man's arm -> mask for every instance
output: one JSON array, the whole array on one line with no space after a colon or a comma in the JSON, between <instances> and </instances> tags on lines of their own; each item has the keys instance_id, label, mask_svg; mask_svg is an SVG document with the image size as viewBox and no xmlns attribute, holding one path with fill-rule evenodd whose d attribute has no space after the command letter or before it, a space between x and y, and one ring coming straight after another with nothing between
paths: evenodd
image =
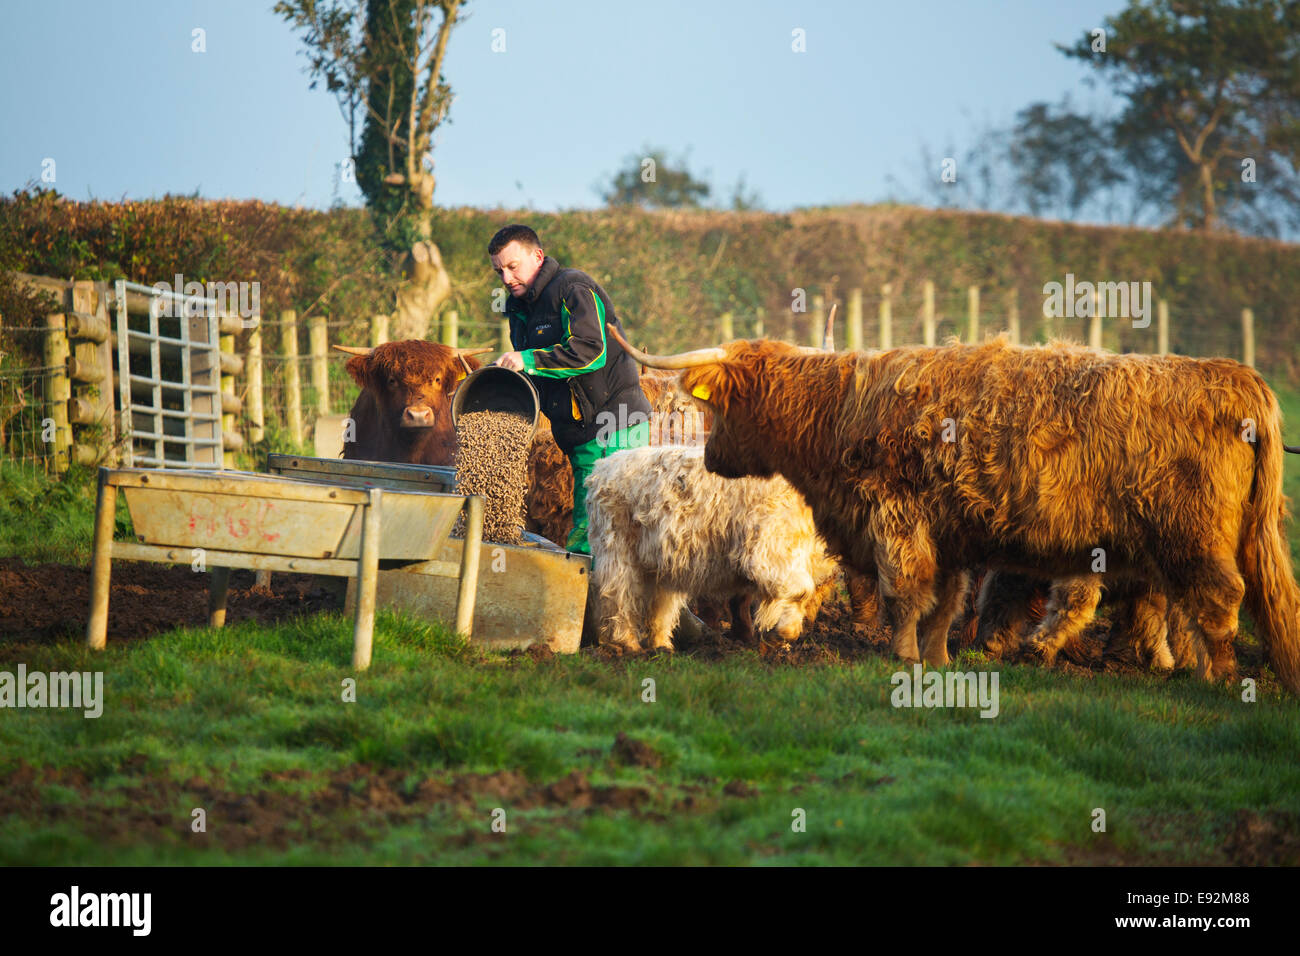
<instances>
[{"instance_id":1,"label":"man's arm","mask_svg":"<svg viewBox=\"0 0 1300 956\"><path fill-rule=\"evenodd\" d=\"M607 356L605 321L606 309L594 288L578 281L567 290L561 302L561 317L569 337L559 344L543 349L525 350L520 354L525 373L545 377L566 378L598 370L604 366Z\"/></svg>"}]
</instances>

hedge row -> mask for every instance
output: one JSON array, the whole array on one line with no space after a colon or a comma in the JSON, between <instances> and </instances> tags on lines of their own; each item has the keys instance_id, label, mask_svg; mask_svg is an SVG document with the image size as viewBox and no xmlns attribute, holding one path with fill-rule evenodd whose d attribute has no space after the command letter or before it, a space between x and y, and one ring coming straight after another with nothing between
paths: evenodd
<instances>
[{"instance_id":1,"label":"hedge row","mask_svg":"<svg viewBox=\"0 0 1300 956\"><path fill-rule=\"evenodd\" d=\"M1293 378L1300 372L1295 341L1300 330L1300 245L1234 236L1073 225L1015 217L888 206L805 209L788 214L611 210L553 213L441 208L435 216L435 237L453 281L453 300L463 323L496 319L491 309L496 279L487 264L485 246L496 227L523 220L536 227L549 253L594 275L609 291L626 322L652 349L706 345L716 334L715 317L727 310L746 317L763 308L771 334L802 334L804 319L790 312L794 289L840 297L852 286L866 290L869 304L887 282L905 314L915 313L923 280L937 282L941 312L958 314L967 284L981 285L988 314L998 315L1007 295L1015 293L1031 330L1043 302L1043 284L1073 275L1093 281L1148 281L1173 304L1182 341L1222 342L1246 305L1255 310L1260 365ZM70 201L51 191L35 190L0 199L0 267L51 276L108 279L121 276L148 284L182 273L188 281L260 281L263 313L290 307L355 319L358 340L370 314L391 309L398 266L380 247L364 209L304 210L253 201L213 201L179 197L117 203Z\"/></svg>"}]
</instances>

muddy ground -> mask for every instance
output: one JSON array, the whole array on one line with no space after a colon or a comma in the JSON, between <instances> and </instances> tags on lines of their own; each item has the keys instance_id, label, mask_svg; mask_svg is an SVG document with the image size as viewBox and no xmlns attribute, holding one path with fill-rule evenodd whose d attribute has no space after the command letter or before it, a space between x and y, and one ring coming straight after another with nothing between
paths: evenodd
<instances>
[{"instance_id":1,"label":"muddy ground","mask_svg":"<svg viewBox=\"0 0 1300 956\"><path fill-rule=\"evenodd\" d=\"M14 557L0 557L0 654L6 644L83 639L91 594L89 568L53 564L27 565ZM109 641L142 639L179 626L202 626L206 623L208 575L178 566L122 561L113 563L108 628ZM231 623L249 620L272 623L305 614L343 609L346 579L275 572L269 589L256 587L254 571L235 570L231 573L226 620ZM790 645L761 645L756 648L769 663L794 666L836 663L872 656L889 657L889 630L877 625L854 624L846 598L831 598L802 638ZM1108 624L1099 618L1077 643L1063 650L1056 667L1072 674L1143 672L1132 658L1104 658ZM730 638L726 627L696 639L678 638L677 653L703 660L718 660L756 647ZM975 624L971 597L949 633L949 648L954 653L974 645ZM1258 677L1263 663L1260 645L1237 642L1239 675ZM601 660L617 660L620 654L604 647L584 647L582 653ZM539 646L529 649L530 656L549 656L550 652Z\"/></svg>"},{"instance_id":2,"label":"muddy ground","mask_svg":"<svg viewBox=\"0 0 1300 956\"><path fill-rule=\"evenodd\" d=\"M262 774L267 790L236 791L196 778L181 782L148 773L148 759L139 754L118 768L118 772L135 772L140 781L121 790L126 805L102 806L100 785L77 768L34 767L21 761L15 770L0 773L0 816L24 815L42 804L42 787L54 785L77 792L83 800L45 805L40 813L45 821L68 819L80 829L95 831L108 843L127 845L169 830L178 841L207 843L226 851L266 847L282 850L305 843L329 847L364 840L380 825L387 827L422 820L432 808L475 813L486 799L519 810L610 812L627 810L636 816L664 822L670 814L707 811L724 798L755 797L759 792L741 781L710 780L668 788L593 784L586 773L576 770L550 783L535 783L515 770L418 778L401 769L357 764L318 776L299 769ZM610 751L601 753L610 765L658 766L660 758L647 744L620 736ZM191 831L191 816L179 809L204 806L215 836ZM269 789L286 783L302 785L301 793ZM491 841L488 834L465 834L466 843Z\"/></svg>"},{"instance_id":3,"label":"muddy ground","mask_svg":"<svg viewBox=\"0 0 1300 956\"><path fill-rule=\"evenodd\" d=\"M0 558L0 644L14 642L51 642L71 637L84 638L90 602L90 568L53 564L27 565L15 558ZM110 582L108 637L110 641L140 639L181 626L206 625L209 576L184 567L150 563L114 561ZM227 605L227 622L250 620L273 622L303 614L342 608L346 579L273 573L270 590L255 587L255 573L236 569L231 573Z\"/></svg>"},{"instance_id":4,"label":"muddy ground","mask_svg":"<svg viewBox=\"0 0 1300 956\"><path fill-rule=\"evenodd\" d=\"M288 849L306 843L330 848L367 840L380 828L419 822L435 807L463 815L477 813L485 800L521 810L590 813L628 812L639 818L662 822L674 814L711 812L727 799L753 799L763 791L742 780L723 782L712 778L668 788L593 784L586 773L576 770L550 783L536 783L514 770L418 779L400 769L357 764L321 776L297 769L263 774L268 790L236 791L195 778L182 782L148 772L148 758L137 754L118 769L137 772L137 782L123 790L125 804L103 805L101 785L76 768L34 767L22 761L14 770L0 773L0 816L23 816L44 803L40 816L49 823L64 820L95 833L109 846L130 846L168 832L174 841L236 853L251 848ZM1212 863L1238 866L1295 865L1300 861L1300 819L1289 813L1242 810L1236 814ZM1070 848L1065 863L1078 865L1153 864L1175 862L1156 854L1135 855L1107 843L1095 849ZM595 753L611 765L658 766L660 758L646 743L620 735L610 750ZM454 846L499 843L499 838L476 827L450 842ZM213 832L193 833L187 807L204 806ZM43 799L43 788L52 785L77 793L81 799L50 804ZM304 785L301 793L268 789L283 783Z\"/></svg>"}]
</instances>

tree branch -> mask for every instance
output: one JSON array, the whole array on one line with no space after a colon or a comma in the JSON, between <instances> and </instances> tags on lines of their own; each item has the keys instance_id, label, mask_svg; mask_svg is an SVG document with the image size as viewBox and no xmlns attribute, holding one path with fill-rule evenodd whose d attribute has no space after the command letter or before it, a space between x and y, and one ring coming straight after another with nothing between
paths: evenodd
<instances>
[{"instance_id":1,"label":"tree branch","mask_svg":"<svg viewBox=\"0 0 1300 956\"><path fill-rule=\"evenodd\" d=\"M433 118L435 106L441 98L442 84L438 81L441 74L441 67L450 33L455 24L461 0L443 0L439 5L443 12L443 18L438 31L432 56L428 66L428 78L426 83L420 117L420 133L426 139L431 138L432 131L440 122L444 111L439 103L439 115L436 122Z\"/></svg>"},{"instance_id":2,"label":"tree branch","mask_svg":"<svg viewBox=\"0 0 1300 956\"><path fill-rule=\"evenodd\" d=\"M1215 97L1215 105L1206 124L1197 137L1195 147L1198 156L1199 156L1208 137L1217 126L1223 114L1224 106L1222 95L1225 82L1221 79L1217 87Z\"/></svg>"}]
</instances>

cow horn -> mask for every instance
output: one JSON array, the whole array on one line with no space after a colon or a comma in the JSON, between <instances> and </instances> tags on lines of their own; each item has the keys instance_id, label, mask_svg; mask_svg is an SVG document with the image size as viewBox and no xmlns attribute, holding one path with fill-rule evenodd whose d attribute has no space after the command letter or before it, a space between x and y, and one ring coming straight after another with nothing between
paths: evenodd
<instances>
[{"instance_id":1,"label":"cow horn","mask_svg":"<svg viewBox=\"0 0 1300 956\"><path fill-rule=\"evenodd\" d=\"M609 323L607 327L616 340L637 361L646 366L664 369L681 369L712 364L724 360L726 353L724 349L717 347L701 349L675 355L661 356L642 352L628 343L613 324Z\"/></svg>"},{"instance_id":2,"label":"cow horn","mask_svg":"<svg viewBox=\"0 0 1300 956\"><path fill-rule=\"evenodd\" d=\"M336 344L331 347L345 353L353 355L369 355L373 349L366 347L354 347L339 345Z\"/></svg>"},{"instance_id":3,"label":"cow horn","mask_svg":"<svg viewBox=\"0 0 1300 956\"><path fill-rule=\"evenodd\" d=\"M833 325L838 303L834 303L831 308L825 324L822 345L822 350L831 352L835 351Z\"/></svg>"},{"instance_id":4,"label":"cow horn","mask_svg":"<svg viewBox=\"0 0 1300 956\"><path fill-rule=\"evenodd\" d=\"M493 347L477 347L473 348L456 349L460 356L471 356L494 351Z\"/></svg>"},{"instance_id":5,"label":"cow horn","mask_svg":"<svg viewBox=\"0 0 1300 956\"><path fill-rule=\"evenodd\" d=\"M1300 454L1300 446L1295 446L1283 444L1284 452L1295 454Z\"/></svg>"}]
</instances>

